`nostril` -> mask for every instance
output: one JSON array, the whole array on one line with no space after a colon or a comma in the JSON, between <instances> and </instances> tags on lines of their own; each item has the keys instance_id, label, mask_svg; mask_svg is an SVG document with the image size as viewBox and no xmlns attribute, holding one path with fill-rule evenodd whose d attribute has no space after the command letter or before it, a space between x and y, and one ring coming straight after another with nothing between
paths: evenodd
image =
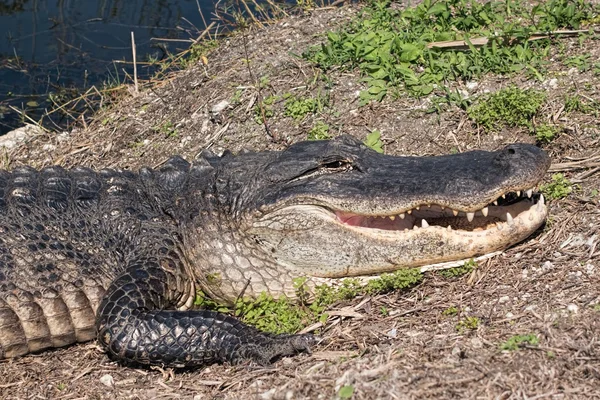
<instances>
[{"instance_id":1,"label":"nostril","mask_svg":"<svg viewBox=\"0 0 600 400\"><path fill-rule=\"evenodd\" d=\"M508 154L512 154L511 155L515 154L515 152L516 152L514 148L508 148L507 150Z\"/></svg>"}]
</instances>

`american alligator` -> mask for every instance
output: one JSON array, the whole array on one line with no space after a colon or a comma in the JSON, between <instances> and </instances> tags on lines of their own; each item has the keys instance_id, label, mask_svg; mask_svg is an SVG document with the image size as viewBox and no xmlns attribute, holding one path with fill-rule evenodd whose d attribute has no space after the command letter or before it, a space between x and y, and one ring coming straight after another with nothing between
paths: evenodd
<instances>
[{"instance_id":1,"label":"american alligator","mask_svg":"<svg viewBox=\"0 0 600 400\"><path fill-rule=\"evenodd\" d=\"M543 223L548 213L542 196L532 191L549 166L549 157L532 145L514 144L495 152L475 151L438 157L396 157L377 153L350 136L343 136L331 141L300 142L282 151L216 155L206 154L191 164L176 156L157 169L144 168L136 173L127 170L48 167L40 170L24 167L0 173L0 360L96 338L110 356L125 363L195 366L213 362L252 359L266 364L275 357L309 349L314 339L309 335L274 335L261 332L228 315L192 308L197 289L223 301L233 301L239 296L255 296L263 292L293 296L295 277L339 279L348 276L369 275L437 262L461 259L502 249L526 238Z\"/></svg>"}]
</instances>

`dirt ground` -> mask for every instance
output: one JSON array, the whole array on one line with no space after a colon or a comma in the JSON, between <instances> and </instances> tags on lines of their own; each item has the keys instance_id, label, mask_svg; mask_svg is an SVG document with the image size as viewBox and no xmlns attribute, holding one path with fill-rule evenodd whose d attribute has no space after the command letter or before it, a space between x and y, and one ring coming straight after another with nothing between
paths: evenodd
<instances>
[{"instance_id":1,"label":"dirt ground","mask_svg":"<svg viewBox=\"0 0 600 400\"><path fill-rule=\"evenodd\" d=\"M567 198L550 202L550 222L530 239L479 265L471 274L448 279L437 273L426 273L424 282L411 290L372 297L362 297L333 306L323 335L330 343L316 347L312 354L283 359L266 368L251 364L235 366L217 365L190 371L168 371L125 368L113 363L91 343L0 362L0 399L115 399L337 399L340 387L350 384L354 389L353 399L438 399L442 398L553 399L600 399L600 217L597 192L600 188L600 124L594 115L564 112L564 94L570 91L600 102L600 77L553 64L546 82L531 81L522 76L485 78L471 84L455 83L456 87L474 95L513 84L547 91L549 98L542 116L565 129L556 140L543 146L553 158L552 172L561 171L578 186ZM359 108L357 92L363 87L358 73L335 71L327 73L333 86L327 87L319 72L298 56L310 45L320 42L322 32L353 17L357 9L349 7L338 9L325 9L289 18L262 29L234 36L208 56L208 64L199 63L136 95L133 91L116 106L101 111L96 118L70 133L40 135L9 154L6 164L42 166L52 164L132 168L161 165L169 155L180 154L191 160L203 150L281 149L290 143L304 139L317 120L329 124L331 134L348 133L364 139L372 129L380 130L388 154L430 155L477 148L494 150L508 143L536 141L523 130L512 129L493 134L480 132L460 109L452 108L440 114L425 114L429 99L400 98ZM297 121L282 115L283 102L274 103L275 116L268 119L268 129L254 121L254 106L259 98L288 92L301 96L329 93L329 109ZM500 351L500 345L516 334L537 334L540 343L512 351ZM592 60L600 59L599 41L587 40L581 47L575 39L561 39L572 54L592 53ZM468 317L476 317L480 324L474 329L457 330L457 325ZM218 113L215 106L224 100L229 103Z\"/></svg>"}]
</instances>

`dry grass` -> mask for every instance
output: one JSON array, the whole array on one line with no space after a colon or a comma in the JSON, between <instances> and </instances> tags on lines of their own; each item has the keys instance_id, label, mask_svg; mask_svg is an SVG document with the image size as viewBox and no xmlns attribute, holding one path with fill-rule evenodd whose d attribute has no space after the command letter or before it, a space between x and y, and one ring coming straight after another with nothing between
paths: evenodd
<instances>
[{"instance_id":1,"label":"dry grass","mask_svg":"<svg viewBox=\"0 0 600 400\"><path fill-rule=\"evenodd\" d=\"M472 398L527 399L600 398L600 245L600 212L594 190L600 189L598 166L600 127L595 116L562 111L564 94L571 89L600 102L599 76L567 70L558 64L552 68L558 85L528 81L520 76L508 78L489 77L478 82L475 94L513 84L546 90L550 99L543 114L566 127L565 133L544 148L553 156L553 170L561 170L580 187L565 199L550 202L551 219L547 226L527 241L480 265L473 273L457 278L445 278L435 273L427 274L423 283L410 291L357 299L334 308L353 310L352 317L330 317L324 335L330 342L315 349L315 353L281 360L271 367L215 365L194 371L135 370L113 364L90 343L0 363L0 398L103 398L334 399L342 385L353 385L355 399ZM234 37L207 58L209 62L172 75L160 85L124 99L116 108L102 111L89 126L65 135L42 135L9 155L12 165L83 164L96 167L117 166L127 168L161 164L169 154L181 154L191 160L203 149L279 149L304 138L317 120L327 123L332 135L343 132L363 138L373 129L379 129L389 154L438 154L473 148L493 149L515 141L533 142L533 138L518 129L489 134L480 131L470 123L462 110L452 109L439 115L422 113L428 101L407 98L359 107L356 92L362 85L357 74L335 71L328 74L331 90L319 72L293 54L300 54L308 45L319 42L318 34L354 16L356 9L348 7L341 10L325 9ZM310 115L299 121L281 116L282 102L275 103L275 116L268 119L268 129L254 121L254 107L260 99L289 92L302 97L329 93L329 111ZM509 352L500 350L500 345L516 334L536 334L540 344ZM587 41L581 49L575 39L565 39L566 50L574 55L589 52L598 60L600 51L595 41ZM456 329L469 317L478 319L476 329ZM217 115L210 110L224 99L231 103ZM104 385L100 378L109 374L115 384Z\"/></svg>"}]
</instances>

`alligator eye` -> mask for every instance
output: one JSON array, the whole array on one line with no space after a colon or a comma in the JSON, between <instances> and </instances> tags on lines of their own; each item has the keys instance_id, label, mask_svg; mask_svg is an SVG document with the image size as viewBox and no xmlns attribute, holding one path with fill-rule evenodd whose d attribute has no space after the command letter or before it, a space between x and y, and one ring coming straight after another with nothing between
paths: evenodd
<instances>
[{"instance_id":1,"label":"alligator eye","mask_svg":"<svg viewBox=\"0 0 600 400\"><path fill-rule=\"evenodd\" d=\"M320 168L325 168L331 170L337 171L349 169L353 166L349 160L336 160L334 161L328 162L321 164Z\"/></svg>"}]
</instances>

